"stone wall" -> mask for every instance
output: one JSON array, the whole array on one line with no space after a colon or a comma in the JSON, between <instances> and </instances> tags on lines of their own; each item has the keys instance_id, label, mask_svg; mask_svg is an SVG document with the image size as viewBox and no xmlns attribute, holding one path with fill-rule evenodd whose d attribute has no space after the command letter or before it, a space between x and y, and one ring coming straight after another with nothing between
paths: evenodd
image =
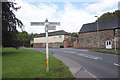
<instances>
[{"instance_id":1,"label":"stone wall","mask_svg":"<svg viewBox=\"0 0 120 80\"><path fill-rule=\"evenodd\" d=\"M116 45L118 49L119 47L120 49L120 29L116 29L115 34L116 37L119 37L119 39L116 43L118 44Z\"/></svg>"},{"instance_id":2,"label":"stone wall","mask_svg":"<svg viewBox=\"0 0 120 80\"><path fill-rule=\"evenodd\" d=\"M73 47L75 48L79 48L79 41L77 40L72 43L74 44Z\"/></svg>"},{"instance_id":3,"label":"stone wall","mask_svg":"<svg viewBox=\"0 0 120 80\"><path fill-rule=\"evenodd\" d=\"M97 48L98 46L97 47L98 39L97 32L88 32L86 33L80 33L79 36L79 48ZM114 41L111 40L114 39L115 35L118 36L120 36L119 31L120 33L120 29L116 29L118 30L109 30L99 31L99 38L100 48L106 48L106 46L105 41L108 40L112 41L112 46L114 49ZM120 40L118 41L117 42L117 48L120 47L118 42L120 42Z\"/></svg>"},{"instance_id":4,"label":"stone wall","mask_svg":"<svg viewBox=\"0 0 120 80\"><path fill-rule=\"evenodd\" d=\"M60 48L60 46L64 46L63 42L58 42L54 43L50 43L48 44L49 48ZM46 43L33 43L33 47L36 48L45 48L46 47Z\"/></svg>"}]
</instances>

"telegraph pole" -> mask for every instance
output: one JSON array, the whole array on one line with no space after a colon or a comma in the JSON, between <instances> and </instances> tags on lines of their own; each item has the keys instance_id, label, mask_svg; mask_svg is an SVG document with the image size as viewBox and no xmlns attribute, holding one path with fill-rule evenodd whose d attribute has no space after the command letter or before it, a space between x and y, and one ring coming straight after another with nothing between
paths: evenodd
<instances>
[{"instance_id":1,"label":"telegraph pole","mask_svg":"<svg viewBox=\"0 0 120 80\"><path fill-rule=\"evenodd\" d=\"M94 16L97 17L97 41L98 51L100 48L99 43L100 45L99 34L99 29L98 20L98 16Z\"/></svg>"}]
</instances>

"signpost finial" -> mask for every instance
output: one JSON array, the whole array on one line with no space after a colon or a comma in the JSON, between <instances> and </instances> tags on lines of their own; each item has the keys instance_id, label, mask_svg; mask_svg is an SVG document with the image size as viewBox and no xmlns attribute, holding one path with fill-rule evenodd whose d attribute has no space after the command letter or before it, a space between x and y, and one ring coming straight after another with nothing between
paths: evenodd
<instances>
[{"instance_id":1,"label":"signpost finial","mask_svg":"<svg viewBox=\"0 0 120 80\"><path fill-rule=\"evenodd\" d=\"M45 22L48 22L48 19L46 18Z\"/></svg>"}]
</instances>

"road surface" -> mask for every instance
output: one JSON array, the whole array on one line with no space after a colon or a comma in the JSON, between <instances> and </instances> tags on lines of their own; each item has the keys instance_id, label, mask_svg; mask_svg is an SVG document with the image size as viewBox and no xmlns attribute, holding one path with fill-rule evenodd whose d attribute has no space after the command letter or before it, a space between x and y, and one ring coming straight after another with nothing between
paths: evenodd
<instances>
[{"instance_id":1,"label":"road surface","mask_svg":"<svg viewBox=\"0 0 120 80\"><path fill-rule=\"evenodd\" d=\"M119 75L118 72L119 69L117 68L120 68L120 64L118 62L118 56L120 59L120 56L112 54L107 54L95 52L92 52L84 49L80 49L66 48L59 48L55 49L51 48L49 49L49 53L57 54L61 56L63 56L72 60L76 62L82 66L88 71L93 74L98 78L118 78L118 74ZM43 52L45 53L45 48L28 48L31 49Z\"/></svg>"}]
</instances>

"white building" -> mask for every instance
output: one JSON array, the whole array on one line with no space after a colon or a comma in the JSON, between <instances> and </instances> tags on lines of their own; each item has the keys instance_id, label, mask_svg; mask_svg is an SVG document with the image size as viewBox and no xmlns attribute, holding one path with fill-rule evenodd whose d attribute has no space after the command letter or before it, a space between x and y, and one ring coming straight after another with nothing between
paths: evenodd
<instances>
[{"instance_id":1,"label":"white building","mask_svg":"<svg viewBox=\"0 0 120 80\"><path fill-rule=\"evenodd\" d=\"M49 47L53 48L57 48L64 47L65 43L64 45L64 41L65 39L70 37L70 34L69 33L62 30L59 31L51 32L48 33L48 37ZM41 34L36 35L32 38L30 42L31 42L32 45L33 43L33 47L38 48L43 48L47 45L45 45L46 41L45 33L41 33Z\"/></svg>"}]
</instances>

